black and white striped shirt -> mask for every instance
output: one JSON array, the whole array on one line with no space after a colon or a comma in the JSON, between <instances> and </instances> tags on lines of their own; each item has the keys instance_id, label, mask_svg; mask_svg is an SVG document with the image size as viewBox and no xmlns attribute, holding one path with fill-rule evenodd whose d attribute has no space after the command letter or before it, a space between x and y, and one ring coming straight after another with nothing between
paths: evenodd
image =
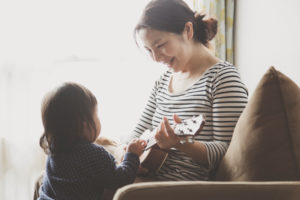
<instances>
[{"instance_id":1,"label":"black and white striped shirt","mask_svg":"<svg viewBox=\"0 0 300 200\"><path fill-rule=\"evenodd\" d=\"M247 103L248 92L245 86L242 82L236 67L225 61L222 61L207 69L197 82L188 89L179 94L173 94L168 91L169 83L172 76L172 71L168 70L157 80L146 106L138 123L130 139L140 137L143 132L147 129L152 130L159 125L162 120L163 116L167 117L171 124L173 124L173 114L177 114L182 119L187 119L200 114L205 115L206 121L203 129L200 134L195 137L196 140L204 143L207 149L209 166L207 167L194 161L183 153L175 149L170 151L169 155L162 167L152 178L159 180L208 180L211 170L214 170L225 153L231 140L232 134L237 121Z\"/></svg>"}]
</instances>

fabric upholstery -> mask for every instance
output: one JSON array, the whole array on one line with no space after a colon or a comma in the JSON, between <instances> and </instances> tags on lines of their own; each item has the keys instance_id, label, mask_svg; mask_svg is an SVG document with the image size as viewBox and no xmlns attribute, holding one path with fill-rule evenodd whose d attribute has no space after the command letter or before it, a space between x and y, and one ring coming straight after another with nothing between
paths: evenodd
<instances>
[{"instance_id":1,"label":"fabric upholstery","mask_svg":"<svg viewBox=\"0 0 300 200\"><path fill-rule=\"evenodd\" d=\"M201 181L172 181L168 182L155 182L132 184L123 187L117 190L113 200L200 200L251 200L264 200L268 199L277 200L296 200L300 199L300 182L223 182Z\"/></svg>"},{"instance_id":2,"label":"fabric upholstery","mask_svg":"<svg viewBox=\"0 0 300 200\"><path fill-rule=\"evenodd\" d=\"M228 181L283 181L300 180L300 89L292 80L282 73L271 67L265 74L260 81L257 87L253 93L245 109L239 119L233 134L232 140L227 152L220 164L217 175L217 180Z\"/></svg>"}]
</instances>

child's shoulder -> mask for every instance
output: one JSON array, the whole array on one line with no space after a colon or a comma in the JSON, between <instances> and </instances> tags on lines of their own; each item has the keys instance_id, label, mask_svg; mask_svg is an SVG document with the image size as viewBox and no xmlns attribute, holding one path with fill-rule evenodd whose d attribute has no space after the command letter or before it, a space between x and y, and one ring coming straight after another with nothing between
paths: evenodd
<instances>
[{"instance_id":1,"label":"child's shoulder","mask_svg":"<svg viewBox=\"0 0 300 200\"><path fill-rule=\"evenodd\" d=\"M108 156L108 154L104 147L101 146L93 143L87 142L83 142L79 144L77 148L76 153L78 155L84 156L88 158L88 157L101 156Z\"/></svg>"},{"instance_id":2,"label":"child's shoulder","mask_svg":"<svg viewBox=\"0 0 300 200\"><path fill-rule=\"evenodd\" d=\"M87 151L92 151L101 153L102 152L106 152L105 148L100 145L93 143L84 143L81 148L86 150Z\"/></svg>"}]
</instances>

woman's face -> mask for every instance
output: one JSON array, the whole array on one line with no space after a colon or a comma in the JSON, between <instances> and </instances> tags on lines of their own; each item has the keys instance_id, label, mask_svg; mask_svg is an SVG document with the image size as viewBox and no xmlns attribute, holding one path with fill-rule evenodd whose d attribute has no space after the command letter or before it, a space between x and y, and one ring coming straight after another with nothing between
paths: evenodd
<instances>
[{"instance_id":1,"label":"woman's face","mask_svg":"<svg viewBox=\"0 0 300 200\"><path fill-rule=\"evenodd\" d=\"M176 72L177 71L183 71L186 67L186 66L189 61L190 57L188 41L184 35L180 35L173 33L161 31L158 30L145 28L140 30L138 32L144 46L146 50L147 50L154 61L159 62L165 64Z\"/></svg>"}]
</instances>

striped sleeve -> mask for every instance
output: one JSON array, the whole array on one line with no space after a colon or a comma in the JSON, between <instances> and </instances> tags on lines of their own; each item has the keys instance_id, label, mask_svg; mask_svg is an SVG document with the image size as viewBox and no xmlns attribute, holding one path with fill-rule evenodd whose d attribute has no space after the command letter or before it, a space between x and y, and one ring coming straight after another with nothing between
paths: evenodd
<instances>
[{"instance_id":1,"label":"striped sleeve","mask_svg":"<svg viewBox=\"0 0 300 200\"><path fill-rule=\"evenodd\" d=\"M151 130L153 129L152 122L153 117L157 106L156 105L156 97L157 91L159 87L159 83L160 79L158 79L155 83L155 84L151 92L148 100L147 103L137 124L133 131L133 132L126 141L126 143L128 143L134 139L139 138L147 129Z\"/></svg>"},{"instance_id":2,"label":"striped sleeve","mask_svg":"<svg viewBox=\"0 0 300 200\"><path fill-rule=\"evenodd\" d=\"M217 166L222 158L226 152L230 142L236 124L241 114L247 103L248 92L245 86L242 82L239 74L237 70L234 66L227 67L221 68L219 72L215 76L212 83L212 122L213 140L208 142L202 142L206 145L208 159L209 169L212 170Z\"/></svg>"}]
</instances>

